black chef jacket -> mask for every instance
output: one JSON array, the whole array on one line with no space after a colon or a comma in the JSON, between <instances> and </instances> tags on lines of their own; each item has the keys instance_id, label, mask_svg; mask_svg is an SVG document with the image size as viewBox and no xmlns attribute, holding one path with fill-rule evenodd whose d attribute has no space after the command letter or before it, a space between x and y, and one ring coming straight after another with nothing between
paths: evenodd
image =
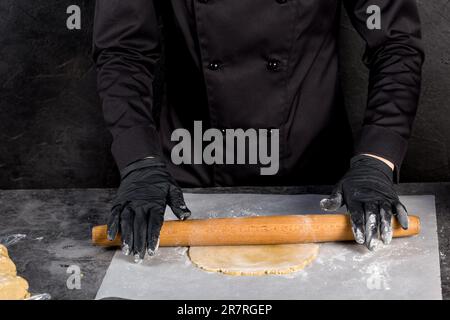
<instances>
[{"instance_id":1,"label":"black chef jacket","mask_svg":"<svg viewBox=\"0 0 450 320\"><path fill-rule=\"evenodd\" d=\"M112 152L119 169L136 160L147 156L164 155L169 163L169 169L182 186L278 185L322 183L335 183L346 170L349 157L355 153L370 153L388 159L399 168L404 157L418 103L423 59L419 16L415 0L133 0L97 0L94 30L94 57L98 71L98 89L102 102L104 117L113 137ZM170 160L170 152L175 143L170 141L171 133L178 128L192 129L194 120L203 121L203 128L279 129L280 167L275 176L261 176L258 165L173 165ZM370 71L368 98L363 125L354 145L343 103L338 77L338 39L341 1L354 26L367 44L363 59ZM367 26L369 4L381 7L381 29L370 30Z\"/></svg>"}]
</instances>

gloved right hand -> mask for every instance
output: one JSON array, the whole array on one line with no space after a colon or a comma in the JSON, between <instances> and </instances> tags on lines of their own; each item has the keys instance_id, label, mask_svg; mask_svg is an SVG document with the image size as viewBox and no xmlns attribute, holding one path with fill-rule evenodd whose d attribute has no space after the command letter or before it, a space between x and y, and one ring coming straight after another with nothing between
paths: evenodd
<instances>
[{"instance_id":1,"label":"gloved right hand","mask_svg":"<svg viewBox=\"0 0 450 320\"><path fill-rule=\"evenodd\" d=\"M175 215L181 220L187 219L191 213L185 203L182 192L174 179L168 172L163 161L156 158L145 158L129 165L121 171L121 183L112 204L111 211L108 221L108 239L112 241L120 230L122 241L122 252L126 255L133 254L136 263L142 261L146 252L152 257L158 248L160 231L163 224L166 205L169 205Z\"/></svg>"}]
</instances>

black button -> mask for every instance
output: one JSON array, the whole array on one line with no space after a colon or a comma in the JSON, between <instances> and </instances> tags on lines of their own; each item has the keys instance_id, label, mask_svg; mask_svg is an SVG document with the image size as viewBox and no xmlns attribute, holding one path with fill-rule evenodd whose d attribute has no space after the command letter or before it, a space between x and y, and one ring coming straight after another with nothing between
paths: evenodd
<instances>
[{"instance_id":1,"label":"black button","mask_svg":"<svg viewBox=\"0 0 450 320\"><path fill-rule=\"evenodd\" d=\"M288 1L286 0L276 0L277 3L282 4L284 4Z\"/></svg>"},{"instance_id":2,"label":"black button","mask_svg":"<svg viewBox=\"0 0 450 320\"><path fill-rule=\"evenodd\" d=\"M208 68L210 70L215 71L219 69L220 69L221 65L222 65L220 61L213 61L209 63Z\"/></svg>"},{"instance_id":3,"label":"black button","mask_svg":"<svg viewBox=\"0 0 450 320\"><path fill-rule=\"evenodd\" d=\"M276 59L270 59L267 64L267 69L271 71L275 71L279 70L280 65L280 61Z\"/></svg>"},{"instance_id":4,"label":"black button","mask_svg":"<svg viewBox=\"0 0 450 320\"><path fill-rule=\"evenodd\" d=\"M199 0L200 3L207 3L210 1L208 0Z\"/></svg>"}]
</instances>

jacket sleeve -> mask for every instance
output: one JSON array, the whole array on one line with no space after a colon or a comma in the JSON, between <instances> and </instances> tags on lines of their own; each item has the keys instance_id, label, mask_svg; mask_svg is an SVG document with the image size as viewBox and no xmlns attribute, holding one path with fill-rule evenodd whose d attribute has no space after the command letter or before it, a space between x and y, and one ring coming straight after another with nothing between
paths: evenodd
<instances>
[{"instance_id":1,"label":"jacket sleeve","mask_svg":"<svg viewBox=\"0 0 450 320\"><path fill-rule=\"evenodd\" d=\"M97 69L97 87L101 99L104 118L107 126L113 137L111 151L120 170L130 163L148 156L161 155L160 143L154 120L152 116L153 94L153 81L155 69L160 57L160 35L153 1L149 0L97 0L94 23L93 42L93 56Z\"/></svg>"},{"instance_id":2,"label":"jacket sleeve","mask_svg":"<svg viewBox=\"0 0 450 320\"><path fill-rule=\"evenodd\" d=\"M421 77L421 72L424 56L421 40L420 20L415 0L344 0L345 7L354 26L366 42L366 49L363 60L369 70L369 80L368 99L362 129L356 142L355 149L355 154L370 153L388 159L396 165L397 175L406 152L408 140L411 134L412 126L416 113L420 93ZM370 30L367 25L367 19L372 15L366 11L370 5L377 5L381 10L381 29Z\"/></svg>"}]
</instances>

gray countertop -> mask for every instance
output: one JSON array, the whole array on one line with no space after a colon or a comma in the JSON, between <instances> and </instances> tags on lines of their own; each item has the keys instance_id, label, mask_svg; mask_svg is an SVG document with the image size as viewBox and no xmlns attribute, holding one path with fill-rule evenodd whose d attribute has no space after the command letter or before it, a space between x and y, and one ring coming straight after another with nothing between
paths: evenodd
<instances>
[{"instance_id":1,"label":"gray countertop","mask_svg":"<svg viewBox=\"0 0 450 320\"><path fill-rule=\"evenodd\" d=\"M90 299L94 298L115 250L93 247L90 242L90 231L92 226L105 223L109 208L109 202L115 194L115 189L54 189L50 190L0 190L0 238L15 234L23 234L27 236L9 247L11 256L17 265L18 273L29 281L31 293L50 293L54 299ZM450 268L449 264L450 244L450 183L424 183L420 184L402 184L397 187L400 195L415 195L430 194L436 196L436 205L440 256L442 291L444 299L450 299ZM332 188L328 186L306 186L304 187L249 187L227 188L185 189L186 192L199 193L262 193L285 194L328 194ZM77 265L82 273L81 288L70 290L67 286L67 279L71 276L67 272L68 266Z\"/></svg>"}]
</instances>

